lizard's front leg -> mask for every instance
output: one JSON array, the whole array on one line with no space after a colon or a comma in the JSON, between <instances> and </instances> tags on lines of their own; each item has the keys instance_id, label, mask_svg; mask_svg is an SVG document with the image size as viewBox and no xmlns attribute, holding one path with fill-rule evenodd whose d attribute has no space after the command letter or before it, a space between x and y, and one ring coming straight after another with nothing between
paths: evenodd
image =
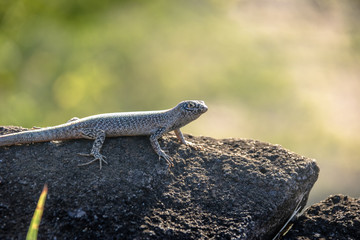
<instances>
[{"instance_id":1,"label":"lizard's front leg","mask_svg":"<svg viewBox=\"0 0 360 240\"><path fill-rule=\"evenodd\" d=\"M168 162L169 166L174 166L173 162L171 157L166 154L161 148L159 144L158 140L166 131L166 129L164 128L159 128L155 133L150 136L150 141L152 146L154 150L159 156L160 157L162 157Z\"/></svg>"},{"instance_id":2,"label":"lizard's front leg","mask_svg":"<svg viewBox=\"0 0 360 240\"><path fill-rule=\"evenodd\" d=\"M185 140L185 139L180 129L178 128L179 129L175 129L174 132L176 136L179 140L180 142L184 144L192 147L196 149L197 150L202 150L202 147L195 144L191 142Z\"/></svg>"},{"instance_id":3,"label":"lizard's front leg","mask_svg":"<svg viewBox=\"0 0 360 240\"><path fill-rule=\"evenodd\" d=\"M79 155L86 156L93 156L94 158L93 160L83 164L79 164L78 166L82 166L90 164L95 161L99 160L100 164L100 170L102 167L102 162L107 163L105 160L105 156L103 156L100 152L102 146L105 140L106 135L104 131L100 129L88 128L84 128L80 130L80 132L81 136L87 139L93 139L95 140L91 151L90 154L81 154Z\"/></svg>"}]
</instances>

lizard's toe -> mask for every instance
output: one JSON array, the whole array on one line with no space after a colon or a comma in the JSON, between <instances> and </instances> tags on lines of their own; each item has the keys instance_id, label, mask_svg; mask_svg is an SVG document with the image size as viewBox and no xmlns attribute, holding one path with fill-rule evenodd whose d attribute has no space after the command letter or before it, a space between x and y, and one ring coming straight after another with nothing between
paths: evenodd
<instances>
[{"instance_id":1,"label":"lizard's toe","mask_svg":"<svg viewBox=\"0 0 360 240\"><path fill-rule=\"evenodd\" d=\"M78 155L83 156L87 156L94 157L94 159L88 162L82 164L78 164L78 166L83 166L88 165L94 162L99 160L100 167L100 171L102 167L102 163L108 164L106 160L105 159L107 158L99 153L89 153L91 154L78 153Z\"/></svg>"},{"instance_id":2,"label":"lizard's toe","mask_svg":"<svg viewBox=\"0 0 360 240\"><path fill-rule=\"evenodd\" d=\"M104 155L103 158L97 160L101 161L99 162L105 162L103 163L108 164L106 160L105 161L106 157Z\"/></svg>"},{"instance_id":3,"label":"lizard's toe","mask_svg":"<svg viewBox=\"0 0 360 240\"><path fill-rule=\"evenodd\" d=\"M170 166L174 166L172 157L171 157L163 152L161 156L162 157L166 160L169 165Z\"/></svg>"},{"instance_id":4,"label":"lizard's toe","mask_svg":"<svg viewBox=\"0 0 360 240\"><path fill-rule=\"evenodd\" d=\"M186 140L186 145L196 150L200 150L198 151L203 150L205 149L201 146L197 144L187 141Z\"/></svg>"},{"instance_id":5,"label":"lizard's toe","mask_svg":"<svg viewBox=\"0 0 360 240\"><path fill-rule=\"evenodd\" d=\"M94 156L92 154L84 153L76 153L80 156L84 156L89 157Z\"/></svg>"}]
</instances>

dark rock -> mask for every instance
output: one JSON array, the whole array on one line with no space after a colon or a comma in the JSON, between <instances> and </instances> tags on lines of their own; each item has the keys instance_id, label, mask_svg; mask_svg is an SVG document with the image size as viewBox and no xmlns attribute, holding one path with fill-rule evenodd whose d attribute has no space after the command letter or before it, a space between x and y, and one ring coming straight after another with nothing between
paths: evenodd
<instances>
[{"instance_id":1,"label":"dark rock","mask_svg":"<svg viewBox=\"0 0 360 240\"><path fill-rule=\"evenodd\" d=\"M353 240L360 239L360 199L358 199L342 195L334 195L329 197L325 200L313 205L305 210L305 211L295 222L293 226L283 239L291 240L293 239L310 240L322 239Z\"/></svg>"},{"instance_id":2,"label":"dark rock","mask_svg":"<svg viewBox=\"0 0 360 240\"><path fill-rule=\"evenodd\" d=\"M223 239L237 238L244 239L269 239L277 233L294 211L300 200L302 208L306 203L309 192L318 177L319 169L314 161L291 152L279 146L253 140L237 139L218 140L207 137L184 136L190 141L202 146L204 150L197 150L179 144L175 136L168 134L160 140L160 145L174 158L175 166L169 170L165 160L159 158L152 149L148 137L126 137L106 139L102 152L106 156L109 163L100 170L97 163L81 167L76 165L91 160L76 154L90 151L93 142L88 140L73 140L61 142L40 143L7 147L0 147L0 217L0 239L24 238L43 185L48 184L49 192L39 232L39 239L206 239L210 238ZM2 133L6 133L7 128L3 128Z\"/></svg>"}]
</instances>

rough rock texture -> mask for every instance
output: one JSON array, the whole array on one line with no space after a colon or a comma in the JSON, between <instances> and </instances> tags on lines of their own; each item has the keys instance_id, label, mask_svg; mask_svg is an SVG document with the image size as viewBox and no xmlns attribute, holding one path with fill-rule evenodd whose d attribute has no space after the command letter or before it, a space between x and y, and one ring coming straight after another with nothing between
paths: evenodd
<instances>
[{"instance_id":1,"label":"rough rock texture","mask_svg":"<svg viewBox=\"0 0 360 240\"><path fill-rule=\"evenodd\" d=\"M160 145L174 158L175 166L169 170L165 160L159 159L152 149L148 137L126 137L106 139L102 152L106 156L109 163L100 171L97 163L81 167L76 166L91 159L76 154L90 151L93 142L88 140L73 140L61 142L50 142L0 148L0 239L23 239L26 234L31 218L44 183L48 183L49 193L39 233L40 239L137 239L226 239L234 238L247 239L269 239L276 234L292 213L300 199L302 207L306 203L309 192L318 177L319 169L314 161L291 152L279 146L253 140L237 139L218 140L207 137L184 136L189 140L203 147L201 151L179 144L175 136L168 134L160 140ZM2 134L23 129L9 127L0 129Z\"/></svg>"},{"instance_id":2,"label":"rough rock texture","mask_svg":"<svg viewBox=\"0 0 360 240\"><path fill-rule=\"evenodd\" d=\"M290 240L294 239L309 240L325 239L350 240L360 239L360 199L357 199L342 195L334 195L329 197L325 200L311 206L297 219L289 232L285 235L284 239Z\"/></svg>"}]
</instances>

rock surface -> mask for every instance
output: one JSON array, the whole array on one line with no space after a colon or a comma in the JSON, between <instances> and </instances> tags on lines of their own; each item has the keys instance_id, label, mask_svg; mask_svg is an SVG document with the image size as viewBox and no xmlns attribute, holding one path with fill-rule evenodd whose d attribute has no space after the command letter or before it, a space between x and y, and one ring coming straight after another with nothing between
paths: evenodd
<instances>
[{"instance_id":1,"label":"rock surface","mask_svg":"<svg viewBox=\"0 0 360 240\"><path fill-rule=\"evenodd\" d=\"M307 209L305 211L295 222L290 231L285 235L284 240L291 240L295 239L308 240L326 239L349 240L355 240L360 239L360 199L358 199L342 195L334 195L329 197L325 200L313 205Z\"/></svg>"},{"instance_id":2,"label":"rock surface","mask_svg":"<svg viewBox=\"0 0 360 240\"><path fill-rule=\"evenodd\" d=\"M228 239L232 238L249 239L271 239L283 225L291 215L299 201L304 207L310 190L317 179L319 171L315 161L298 155L279 146L253 140L239 139L228 139L218 140L207 137L196 137L185 135L188 140L202 146L203 150L198 150L179 144L175 136L169 134L160 139L160 144L174 159L175 166L169 170L165 160L159 159L152 149L148 137L126 137L106 139L102 152L106 156L109 163L100 171L97 163L81 167L76 166L91 159L76 154L90 151L93 142L88 140L74 140L59 142L38 143L18 146L0 147L0 239L24 239L44 183L48 184L49 192L39 232L39 239L141 239ZM2 127L0 134L24 129L14 127Z\"/></svg>"}]
</instances>

